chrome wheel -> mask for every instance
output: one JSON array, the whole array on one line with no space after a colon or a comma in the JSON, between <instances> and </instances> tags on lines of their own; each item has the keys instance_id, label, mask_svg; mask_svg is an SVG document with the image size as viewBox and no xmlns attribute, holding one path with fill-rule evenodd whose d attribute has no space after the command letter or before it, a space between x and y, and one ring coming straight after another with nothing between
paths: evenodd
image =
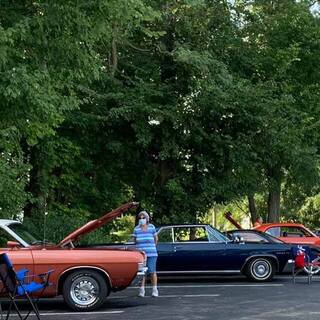
<instances>
[{"instance_id":1,"label":"chrome wheel","mask_svg":"<svg viewBox=\"0 0 320 320\"><path fill-rule=\"evenodd\" d=\"M101 306L105 300L110 290L110 288L104 277L98 272L94 270L82 269L74 271L67 276L63 284L62 293L65 301L73 310L78 311L90 311L95 310Z\"/></svg>"},{"instance_id":2,"label":"chrome wheel","mask_svg":"<svg viewBox=\"0 0 320 320\"><path fill-rule=\"evenodd\" d=\"M76 303L84 306L92 304L97 298L99 295L99 284L91 277L84 276L77 279L72 284L70 288L70 295L71 297L74 301Z\"/></svg>"},{"instance_id":3,"label":"chrome wheel","mask_svg":"<svg viewBox=\"0 0 320 320\"><path fill-rule=\"evenodd\" d=\"M256 258L252 260L251 260L248 266L247 272L250 279L254 280L255 281L265 281L270 280L273 276L275 271L272 263L269 259L263 258Z\"/></svg>"}]
</instances>

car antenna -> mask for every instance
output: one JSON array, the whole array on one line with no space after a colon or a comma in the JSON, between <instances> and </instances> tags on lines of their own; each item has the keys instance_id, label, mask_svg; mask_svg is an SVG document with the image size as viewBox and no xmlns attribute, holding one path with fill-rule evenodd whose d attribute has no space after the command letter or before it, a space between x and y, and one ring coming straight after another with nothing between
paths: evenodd
<instances>
[{"instance_id":1,"label":"car antenna","mask_svg":"<svg viewBox=\"0 0 320 320\"><path fill-rule=\"evenodd\" d=\"M44 212L44 216L43 231L43 242L42 242L44 246L45 249L46 243L46 217L48 214L48 212L46 211Z\"/></svg>"}]
</instances>

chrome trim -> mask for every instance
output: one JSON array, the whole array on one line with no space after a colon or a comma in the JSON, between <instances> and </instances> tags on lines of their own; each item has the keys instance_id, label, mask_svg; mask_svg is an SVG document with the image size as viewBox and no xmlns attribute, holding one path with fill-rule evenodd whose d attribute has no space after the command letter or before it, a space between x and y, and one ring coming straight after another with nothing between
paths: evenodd
<instances>
[{"instance_id":1,"label":"chrome trim","mask_svg":"<svg viewBox=\"0 0 320 320\"><path fill-rule=\"evenodd\" d=\"M160 227L159 230L162 228L166 228L181 227L191 227L198 226L196 227L200 226L199 227L203 226L204 227L208 225L206 224L175 224L171 225L165 225Z\"/></svg>"},{"instance_id":2,"label":"chrome trim","mask_svg":"<svg viewBox=\"0 0 320 320\"><path fill-rule=\"evenodd\" d=\"M144 275L147 273L148 269L147 267L143 267L142 269L137 272L137 276L140 277L146 276Z\"/></svg>"},{"instance_id":3,"label":"chrome trim","mask_svg":"<svg viewBox=\"0 0 320 320\"><path fill-rule=\"evenodd\" d=\"M106 271L101 268L93 266L74 266L76 267L72 267L65 270L59 275L58 279L58 283L63 275L68 272L72 270L83 269L93 269L101 271L106 275L109 281L109 283L112 289L112 283L111 279L109 275ZM57 287L57 292L58 290L58 285Z\"/></svg>"},{"instance_id":4,"label":"chrome trim","mask_svg":"<svg viewBox=\"0 0 320 320\"><path fill-rule=\"evenodd\" d=\"M162 242L158 241L158 243L173 243L174 238L173 227L171 226L163 226L159 228L157 232L157 235L159 235L159 233L163 230L167 229L171 229L171 242Z\"/></svg>"},{"instance_id":5,"label":"chrome trim","mask_svg":"<svg viewBox=\"0 0 320 320\"><path fill-rule=\"evenodd\" d=\"M4 225L0 225L0 227L8 233L13 237L21 244L25 247L30 247L30 245L15 233L9 228L10 225L15 224L21 224L21 223L17 221L14 221L10 224Z\"/></svg>"},{"instance_id":6,"label":"chrome trim","mask_svg":"<svg viewBox=\"0 0 320 320\"><path fill-rule=\"evenodd\" d=\"M210 240L206 241L182 241L184 242L179 241L175 241L174 236L174 228L180 228L187 227L185 228L192 227L204 227L207 234L209 240L209 230L212 227L206 224L180 224L182 225L176 224L178 225L173 225L163 226L158 229L157 234L159 234L161 230L166 229L171 229L171 242L160 242L159 240L159 243L169 243L173 244L188 243L201 243L199 244L207 243L224 244L229 242L233 242L231 240L223 241L214 241Z\"/></svg>"},{"instance_id":7,"label":"chrome trim","mask_svg":"<svg viewBox=\"0 0 320 320\"><path fill-rule=\"evenodd\" d=\"M146 259L144 262L138 263L138 272L143 271L145 269L146 265Z\"/></svg>"},{"instance_id":8,"label":"chrome trim","mask_svg":"<svg viewBox=\"0 0 320 320\"><path fill-rule=\"evenodd\" d=\"M131 285L136 285L140 283L143 278L144 278L147 273L148 268L146 267L142 268L144 269L138 271L135 277L131 282Z\"/></svg>"},{"instance_id":9,"label":"chrome trim","mask_svg":"<svg viewBox=\"0 0 320 320\"><path fill-rule=\"evenodd\" d=\"M187 271L157 271L157 274L185 274L206 273L210 273L214 274L223 273L241 273L241 271L239 270L189 270Z\"/></svg>"}]
</instances>

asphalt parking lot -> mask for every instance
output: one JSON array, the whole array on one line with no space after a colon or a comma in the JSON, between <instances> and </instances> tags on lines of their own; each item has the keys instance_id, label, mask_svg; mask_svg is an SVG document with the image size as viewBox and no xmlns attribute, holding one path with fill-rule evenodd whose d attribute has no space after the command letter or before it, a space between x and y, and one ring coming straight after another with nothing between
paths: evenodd
<instances>
[{"instance_id":1,"label":"asphalt parking lot","mask_svg":"<svg viewBox=\"0 0 320 320\"><path fill-rule=\"evenodd\" d=\"M245 278L237 277L202 279L160 280L159 289L160 296L156 298L151 297L151 288L147 286L146 297L142 298L137 297L137 287L131 287L121 292L111 294L103 307L96 312L82 313L72 312L66 307L61 299L47 299L40 302L39 306L42 318L47 320L60 319L90 319L134 320L191 319L200 320L204 319L227 320L235 319L240 320L298 319L311 320L320 319L320 278L314 278L312 284L308 285L306 277L299 277L296 284L292 283L290 276L277 276L274 281L262 284L247 282ZM20 303L21 307L25 307L24 303Z\"/></svg>"}]
</instances>

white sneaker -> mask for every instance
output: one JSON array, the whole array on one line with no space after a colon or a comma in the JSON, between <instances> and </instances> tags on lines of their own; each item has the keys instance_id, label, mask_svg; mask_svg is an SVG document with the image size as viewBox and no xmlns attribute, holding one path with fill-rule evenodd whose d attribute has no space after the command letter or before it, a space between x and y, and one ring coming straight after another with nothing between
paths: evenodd
<instances>
[{"instance_id":1,"label":"white sneaker","mask_svg":"<svg viewBox=\"0 0 320 320\"><path fill-rule=\"evenodd\" d=\"M145 289L144 288L140 288L139 291L138 297L139 296L140 297L144 297L145 295Z\"/></svg>"},{"instance_id":2,"label":"white sneaker","mask_svg":"<svg viewBox=\"0 0 320 320\"><path fill-rule=\"evenodd\" d=\"M155 288L153 288L152 293L152 297L158 297L159 295L158 290L155 286Z\"/></svg>"}]
</instances>

